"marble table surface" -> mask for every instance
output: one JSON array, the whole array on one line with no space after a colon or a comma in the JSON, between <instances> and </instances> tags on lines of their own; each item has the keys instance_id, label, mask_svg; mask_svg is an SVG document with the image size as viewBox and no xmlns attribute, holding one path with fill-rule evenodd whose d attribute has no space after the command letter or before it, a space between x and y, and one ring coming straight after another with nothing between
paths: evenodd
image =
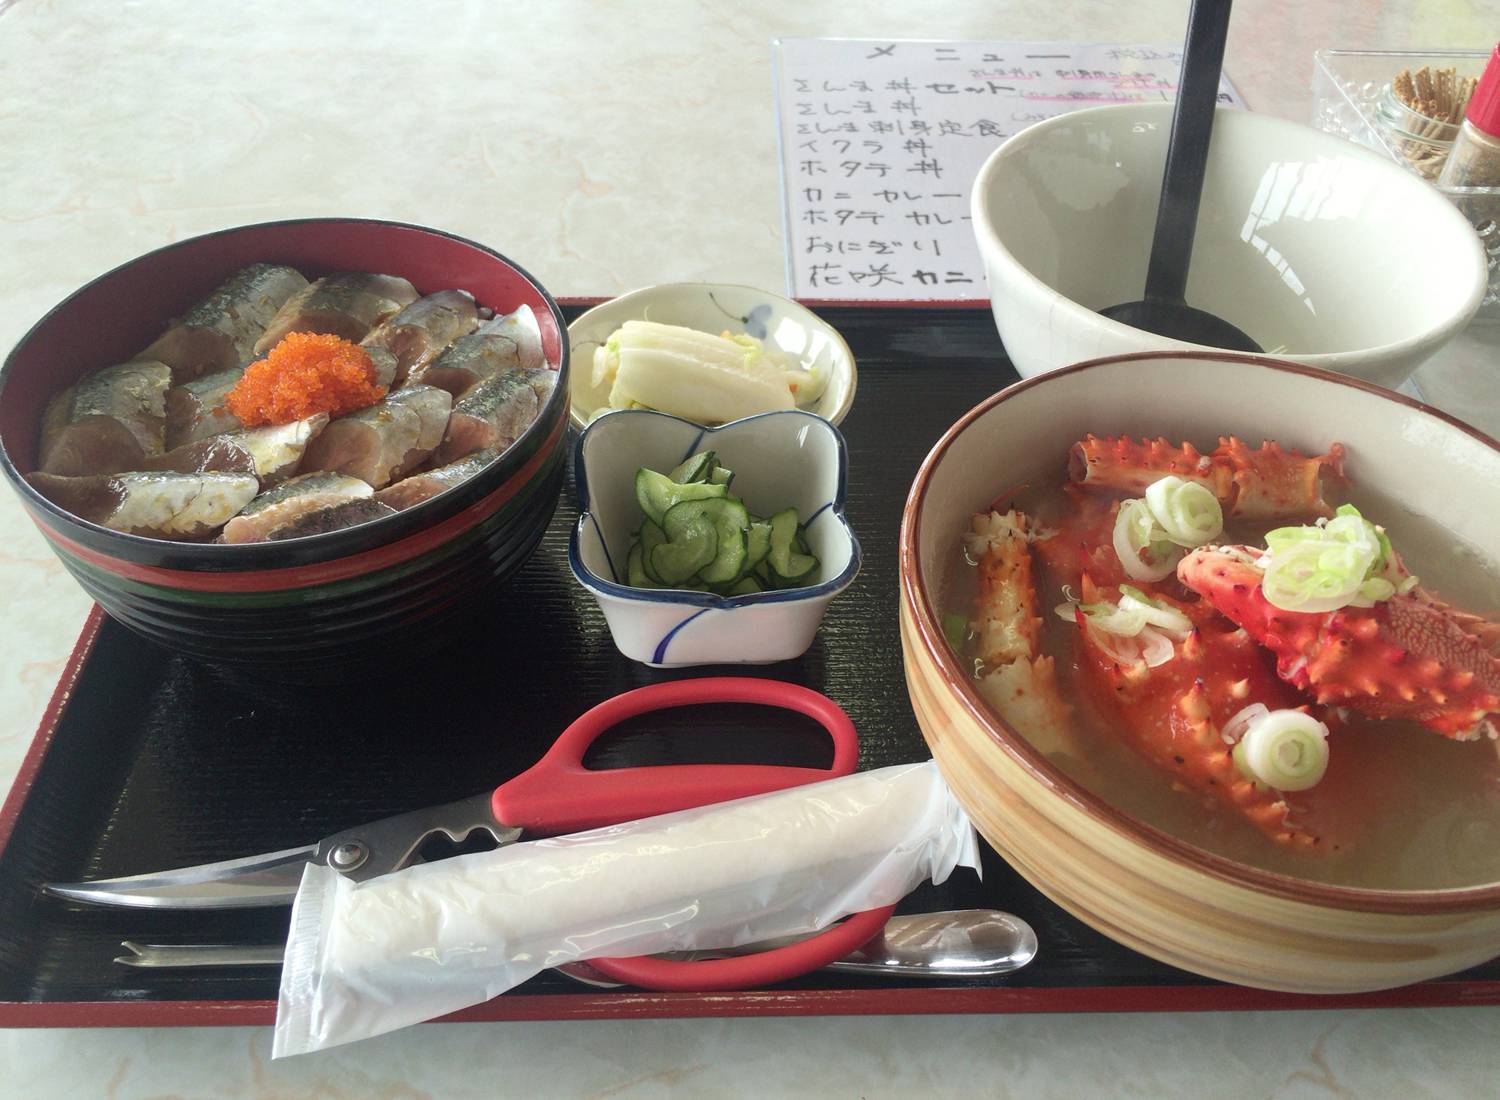
<instances>
[{"instance_id":1,"label":"marble table surface","mask_svg":"<svg viewBox=\"0 0 1500 1100\"><path fill-rule=\"evenodd\" d=\"M340 214L424 222L500 246L560 295L604 295L663 280L721 280L781 288L784 264L770 61L774 36L835 36L1177 43L1187 4L1178 0L1062 0L1044 5L1011 0L649 0L629 5L550 0L518 8L480 2L309 2L0 0L0 347L9 347L41 313L91 276L157 245L224 226L279 217ZM268 1029L0 1031L0 1096L430 1097L441 1096L1120 1095L1333 1096L1493 1094L1500 1077L1499 1011L1483 1008L1295 1013L712 1020L423 1026L330 1053L271 1064ZM1500 25L1498 0L1240 0L1225 66L1253 109L1306 122L1315 48L1489 48ZM8 787L89 605L6 492L0 492L0 786ZM1497 429L1500 384L1474 364L1500 361L1495 333L1475 332L1421 377L1429 397Z\"/></svg>"}]
</instances>

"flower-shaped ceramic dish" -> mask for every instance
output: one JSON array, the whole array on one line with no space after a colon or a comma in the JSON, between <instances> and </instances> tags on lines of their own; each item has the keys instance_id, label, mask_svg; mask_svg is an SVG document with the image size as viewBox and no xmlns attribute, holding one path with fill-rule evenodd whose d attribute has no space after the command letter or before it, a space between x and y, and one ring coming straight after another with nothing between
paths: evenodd
<instances>
[{"instance_id":1,"label":"flower-shaped ceramic dish","mask_svg":"<svg viewBox=\"0 0 1500 1100\"><path fill-rule=\"evenodd\" d=\"M598 600L618 649L628 657L659 668L720 663L767 663L794 658L808 649L830 601L852 582L861 564L860 546L844 515L847 457L842 435L823 418L800 410L766 413L712 429L650 410L627 410L601 417L584 431L576 446L574 473L581 514L569 545L569 562L578 581ZM767 515L789 506L797 509L804 537L821 564L813 585L725 598L695 591L634 588L624 583L627 554L643 517L634 490L634 474L642 466L666 473L694 454L711 449L736 476L730 489L754 513Z\"/></svg>"},{"instance_id":2,"label":"flower-shaped ceramic dish","mask_svg":"<svg viewBox=\"0 0 1500 1100\"><path fill-rule=\"evenodd\" d=\"M828 381L820 397L806 409L837 425L849 411L857 385L854 358L841 334L802 305L775 294L744 286L697 283L671 283L645 287L603 303L580 315L568 328L571 350L579 365L571 376L571 422L581 430L598 411L608 407L608 389L594 386L592 368L594 351L628 320L645 320L713 333L745 333L780 351L789 362L826 373Z\"/></svg>"}]
</instances>

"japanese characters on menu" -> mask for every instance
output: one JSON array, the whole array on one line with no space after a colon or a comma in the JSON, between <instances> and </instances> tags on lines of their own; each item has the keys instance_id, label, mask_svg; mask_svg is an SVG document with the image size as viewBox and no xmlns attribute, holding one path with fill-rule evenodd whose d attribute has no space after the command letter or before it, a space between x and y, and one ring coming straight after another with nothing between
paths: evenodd
<instances>
[{"instance_id":1,"label":"japanese characters on menu","mask_svg":"<svg viewBox=\"0 0 1500 1100\"><path fill-rule=\"evenodd\" d=\"M774 44L790 292L797 297L862 300L986 298L982 265L970 230L970 185L986 157L1006 139L1028 125L1080 107L1174 98L1181 52L1174 47L1038 43L783 39ZM1231 106L1245 106L1226 79L1219 98Z\"/></svg>"}]
</instances>

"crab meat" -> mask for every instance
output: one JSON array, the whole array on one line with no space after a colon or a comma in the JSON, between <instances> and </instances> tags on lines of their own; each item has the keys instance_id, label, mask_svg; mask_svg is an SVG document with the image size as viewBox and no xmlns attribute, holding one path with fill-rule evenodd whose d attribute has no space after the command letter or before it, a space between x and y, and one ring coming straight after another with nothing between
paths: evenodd
<instances>
[{"instance_id":1,"label":"crab meat","mask_svg":"<svg viewBox=\"0 0 1500 1100\"><path fill-rule=\"evenodd\" d=\"M1246 547L1203 548L1186 556L1178 567L1178 578L1275 656L1280 677L1324 704L1376 717L1410 719L1453 739L1468 740L1487 732L1493 737L1500 712L1500 625L1451 607L1418 587L1367 608L1349 607L1318 614L1282 610L1269 603L1261 589L1261 571L1253 564L1259 552Z\"/></svg>"},{"instance_id":2,"label":"crab meat","mask_svg":"<svg viewBox=\"0 0 1500 1100\"><path fill-rule=\"evenodd\" d=\"M972 625L977 632L979 657L986 670L978 679L979 690L1005 720L1045 754L1077 753L1071 743L1069 710L1058 692L1054 660L1040 654L1040 628L1030 542L1036 531L1028 515L1015 511L975 515L965 547L978 566L979 580L977 615Z\"/></svg>"},{"instance_id":3,"label":"crab meat","mask_svg":"<svg viewBox=\"0 0 1500 1100\"><path fill-rule=\"evenodd\" d=\"M978 564L979 600L975 627L978 633L978 657L988 667L1037 656L1041 621L1037 613L1037 600L1029 542L1031 521L1023 512L1013 511L975 516L966 546Z\"/></svg>"},{"instance_id":4,"label":"crab meat","mask_svg":"<svg viewBox=\"0 0 1500 1100\"><path fill-rule=\"evenodd\" d=\"M1069 456L1069 474L1072 481L1088 489L1142 496L1149 485L1170 474L1206 486L1215 494L1227 516L1267 519L1333 515L1322 493L1325 477L1342 478L1343 447L1335 442L1324 455L1308 456L1266 440L1257 450L1234 437L1221 437L1218 448L1206 455L1188 442L1175 446L1162 437L1153 441L1089 435L1084 441L1074 444Z\"/></svg>"},{"instance_id":5,"label":"crab meat","mask_svg":"<svg viewBox=\"0 0 1500 1100\"><path fill-rule=\"evenodd\" d=\"M1344 830L1322 805L1336 802L1327 793L1328 777L1317 787L1297 794L1296 810L1283 794L1247 779L1233 759L1233 742L1223 734L1227 721L1251 703L1261 703L1271 710L1294 708L1303 702L1289 686L1278 679L1268 654L1242 631L1233 628L1200 602L1175 605L1194 622L1195 630L1183 641L1174 643L1173 658L1153 668L1142 662L1123 664L1081 611L1078 615L1077 651L1080 665L1097 706L1131 747L1174 780L1174 786L1229 809L1278 843L1297 850L1338 851ZM1118 599L1118 595L1083 578L1085 601Z\"/></svg>"}]
</instances>

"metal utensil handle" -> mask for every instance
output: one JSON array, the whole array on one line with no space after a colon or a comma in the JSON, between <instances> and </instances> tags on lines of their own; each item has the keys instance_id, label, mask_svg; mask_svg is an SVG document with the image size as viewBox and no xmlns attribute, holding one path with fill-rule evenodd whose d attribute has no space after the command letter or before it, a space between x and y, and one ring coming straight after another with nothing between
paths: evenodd
<instances>
[{"instance_id":1,"label":"metal utensil handle","mask_svg":"<svg viewBox=\"0 0 1500 1100\"><path fill-rule=\"evenodd\" d=\"M1231 11L1231 0L1193 0L1191 7L1144 296L1149 300L1184 301L1217 100L1220 77Z\"/></svg>"},{"instance_id":2,"label":"metal utensil handle","mask_svg":"<svg viewBox=\"0 0 1500 1100\"><path fill-rule=\"evenodd\" d=\"M495 790L491 805L498 822L522 826L529 832L568 833L793 787L852 773L858 760L858 740L852 723L840 706L821 694L793 684L757 678L715 677L662 683L624 693L594 707L570 725L535 766ZM653 711L703 703L750 703L794 710L818 720L833 738L835 752L829 769L752 765L668 765L591 771L582 765L583 754L599 736L628 718Z\"/></svg>"},{"instance_id":3,"label":"metal utensil handle","mask_svg":"<svg viewBox=\"0 0 1500 1100\"><path fill-rule=\"evenodd\" d=\"M828 969L916 978L992 976L1020 969L1032 961L1039 947L1035 932L1025 920L1003 911L974 909L918 913L892 917L875 937L849 954L826 965ZM807 936L793 936L715 951L704 951L703 957L746 955L800 941Z\"/></svg>"},{"instance_id":4,"label":"metal utensil handle","mask_svg":"<svg viewBox=\"0 0 1500 1100\"><path fill-rule=\"evenodd\" d=\"M285 951L284 944L255 945L213 944L178 945L143 944L133 941L123 941L122 946L131 953L114 959L118 963L139 968L169 968L228 967L281 965Z\"/></svg>"}]
</instances>

